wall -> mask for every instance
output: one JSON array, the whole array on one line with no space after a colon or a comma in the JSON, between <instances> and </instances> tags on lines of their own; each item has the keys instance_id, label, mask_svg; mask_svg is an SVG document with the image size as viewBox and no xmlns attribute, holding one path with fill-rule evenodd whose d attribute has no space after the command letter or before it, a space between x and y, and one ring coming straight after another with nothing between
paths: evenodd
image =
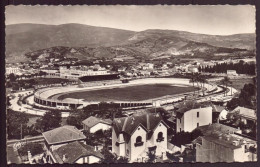
<instances>
[{"instance_id":1,"label":"wall","mask_svg":"<svg viewBox=\"0 0 260 167\"><path fill-rule=\"evenodd\" d=\"M202 145L198 144L196 146L196 162L209 162L213 163L218 162L234 162L234 154L233 149L227 147L221 146L223 145L216 144L213 142L208 141L203 138L202 139Z\"/></svg>"},{"instance_id":2,"label":"wall","mask_svg":"<svg viewBox=\"0 0 260 167\"><path fill-rule=\"evenodd\" d=\"M118 139L114 130L113 128L112 130L112 153L114 153L118 155L119 155L119 146L116 146L115 144L118 140Z\"/></svg>"},{"instance_id":3,"label":"wall","mask_svg":"<svg viewBox=\"0 0 260 167\"><path fill-rule=\"evenodd\" d=\"M184 131L189 132L193 131L196 127L197 129L197 123L199 123L199 126L207 125L212 124L212 108L210 107L206 107L208 108L203 108L199 109L191 110L184 113L184 121L183 119L184 125ZM199 112L199 117L197 117L197 112Z\"/></svg>"},{"instance_id":4,"label":"wall","mask_svg":"<svg viewBox=\"0 0 260 167\"><path fill-rule=\"evenodd\" d=\"M146 147L146 139L147 141L146 136L147 134L145 130L140 126L138 126L136 130L132 135L130 139L131 141L130 159L128 159L132 161L138 158L139 155L143 153ZM142 138L142 142L144 142L142 146L135 147L137 146L133 145L136 143L136 138L139 136L143 137Z\"/></svg>"},{"instance_id":5,"label":"wall","mask_svg":"<svg viewBox=\"0 0 260 167\"><path fill-rule=\"evenodd\" d=\"M78 164L89 163L87 164L98 163L100 160L100 158L93 156L85 156L87 157L83 157L77 160L76 163Z\"/></svg>"},{"instance_id":6,"label":"wall","mask_svg":"<svg viewBox=\"0 0 260 167\"><path fill-rule=\"evenodd\" d=\"M165 151L167 148L167 128L164 124L160 123L156 128L154 131L153 135L150 140L151 142L157 146L156 153L156 155L160 156L163 152L165 155ZM161 132L163 133L164 141L158 142L156 141L158 137L158 133Z\"/></svg>"},{"instance_id":7,"label":"wall","mask_svg":"<svg viewBox=\"0 0 260 167\"><path fill-rule=\"evenodd\" d=\"M110 129L112 127L110 125L102 123L99 123L94 126L90 128L90 133L94 133L99 130L104 130L102 131Z\"/></svg>"},{"instance_id":8,"label":"wall","mask_svg":"<svg viewBox=\"0 0 260 167\"><path fill-rule=\"evenodd\" d=\"M184 115L183 117L179 119L178 117L176 120L176 125L177 123L176 128L176 132L180 132L184 130ZM180 130L180 128L181 128L181 129Z\"/></svg>"}]
</instances>

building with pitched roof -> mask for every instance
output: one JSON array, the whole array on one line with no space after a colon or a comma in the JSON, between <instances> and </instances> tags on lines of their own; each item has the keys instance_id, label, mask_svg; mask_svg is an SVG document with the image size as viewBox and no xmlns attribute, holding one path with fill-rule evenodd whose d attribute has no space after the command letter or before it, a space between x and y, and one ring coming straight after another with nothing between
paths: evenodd
<instances>
[{"instance_id":1,"label":"building with pitched roof","mask_svg":"<svg viewBox=\"0 0 260 167\"><path fill-rule=\"evenodd\" d=\"M197 140L196 147L196 162L209 162L213 163L218 162L238 162L255 161L257 160L256 151L252 151L254 149L250 149L250 147L255 149L256 150L257 144L256 146L256 141L253 140L242 136L242 135L235 133L234 133L233 133L211 132L213 133L207 134L205 135L200 137L201 139L199 143Z\"/></svg>"},{"instance_id":2,"label":"building with pitched roof","mask_svg":"<svg viewBox=\"0 0 260 167\"><path fill-rule=\"evenodd\" d=\"M193 109L183 112L185 111L177 111L176 118L177 116L176 123L176 132L182 132L180 131L190 132L194 130L196 128L200 126L212 124L212 107L204 107L206 108L201 108Z\"/></svg>"},{"instance_id":3,"label":"building with pitched roof","mask_svg":"<svg viewBox=\"0 0 260 167\"><path fill-rule=\"evenodd\" d=\"M256 111L248 108L237 106L239 107L236 107L233 111L229 112L234 114L236 113L241 117L241 121L245 123L246 125L248 121L251 121L256 122L257 118L256 113Z\"/></svg>"},{"instance_id":4,"label":"building with pitched roof","mask_svg":"<svg viewBox=\"0 0 260 167\"><path fill-rule=\"evenodd\" d=\"M109 119L103 119L92 116L91 116L86 119L82 121L83 129L91 133L95 133L97 131L102 130L102 131L110 129L112 125L112 121Z\"/></svg>"},{"instance_id":5,"label":"building with pitched roof","mask_svg":"<svg viewBox=\"0 0 260 167\"><path fill-rule=\"evenodd\" d=\"M52 152L52 159L53 163L57 163L61 164L66 163L73 164L77 163L78 164L86 164L84 163L90 164L95 163L99 163L104 157L100 152L100 151L95 150L95 148L91 146L87 145L77 141L75 141L65 145L64 145L53 151Z\"/></svg>"},{"instance_id":6,"label":"building with pitched roof","mask_svg":"<svg viewBox=\"0 0 260 167\"><path fill-rule=\"evenodd\" d=\"M159 114L149 113L142 113L138 114L135 114L129 117L118 118L113 121L112 136L112 152L119 156L128 157L130 162L140 161L144 161L146 158L148 150L151 149L155 150L156 155L160 155L162 156L166 154L167 146L167 131L168 125L164 122Z\"/></svg>"},{"instance_id":7,"label":"building with pitched roof","mask_svg":"<svg viewBox=\"0 0 260 167\"><path fill-rule=\"evenodd\" d=\"M81 141L84 142L86 138L86 136L74 126L70 126L66 125L65 126L59 127L52 130L48 131L42 133L44 138L46 147L51 151L52 151L58 148L63 145L65 145L71 142L77 141Z\"/></svg>"},{"instance_id":8,"label":"building with pitched roof","mask_svg":"<svg viewBox=\"0 0 260 167\"><path fill-rule=\"evenodd\" d=\"M216 105L212 105L213 110L213 114L219 115L218 116L218 121L226 120L227 118L228 111L226 110L224 106Z\"/></svg>"}]
</instances>

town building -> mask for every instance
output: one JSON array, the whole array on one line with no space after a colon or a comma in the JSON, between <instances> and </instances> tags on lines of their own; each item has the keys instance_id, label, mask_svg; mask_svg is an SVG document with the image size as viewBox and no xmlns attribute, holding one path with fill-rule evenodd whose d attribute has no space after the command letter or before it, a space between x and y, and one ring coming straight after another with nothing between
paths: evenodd
<instances>
[{"instance_id":1,"label":"town building","mask_svg":"<svg viewBox=\"0 0 260 167\"><path fill-rule=\"evenodd\" d=\"M176 128L176 132L182 132L180 131L190 132L194 130L196 128L200 126L207 125L212 123L212 107L204 107L206 108L202 108L192 109L184 112L180 111L177 111L176 116L177 117L176 122L177 123Z\"/></svg>"},{"instance_id":2,"label":"town building","mask_svg":"<svg viewBox=\"0 0 260 167\"><path fill-rule=\"evenodd\" d=\"M86 136L74 126L64 125L66 126L59 127L49 131L43 132L42 134L44 138L45 145L49 151L52 151L62 146L75 141L79 141L84 142L86 138Z\"/></svg>"},{"instance_id":3,"label":"town building","mask_svg":"<svg viewBox=\"0 0 260 167\"><path fill-rule=\"evenodd\" d=\"M105 157L97 150L94 149L97 147L93 147L85 144L81 142L75 141L65 145L64 145L60 147L52 152L52 159L53 163L57 163L61 164L65 163L72 164L87 164L98 163Z\"/></svg>"},{"instance_id":4,"label":"town building","mask_svg":"<svg viewBox=\"0 0 260 167\"><path fill-rule=\"evenodd\" d=\"M74 79L78 79L79 77L88 76L105 75L111 74L106 70L95 70L88 68L82 68L74 66L73 66L69 68L68 68L65 66L60 66L59 71L60 72L60 76L61 78Z\"/></svg>"},{"instance_id":5,"label":"town building","mask_svg":"<svg viewBox=\"0 0 260 167\"><path fill-rule=\"evenodd\" d=\"M236 71L237 70L227 70L227 75L232 76L237 76L238 75Z\"/></svg>"},{"instance_id":6,"label":"town building","mask_svg":"<svg viewBox=\"0 0 260 167\"><path fill-rule=\"evenodd\" d=\"M20 68L18 67L6 67L6 75L8 75L12 73L15 74L20 72Z\"/></svg>"},{"instance_id":7,"label":"town building","mask_svg":"<svg viewBox=\"0 0 260 167\"><path fill-rule=\"evenodd\" d=\"M255 123L257 119L256 112L255 110L243 107L237 106L239 107L237 107L232 111L229 113L234 114L238 114L240 116L240 120L246 124L249 122L247 121Z\"/></svg>"},{"instance_id":8,"label":"town building","mask_svg":"<svg viewBox=\"0 0 260 167\"><path fill-rule=\"evenodd\" d=\"M144 162L147 158L147 154L148 150L153 150L157 156L165 156L167 149L167 133L168 125L164 122L159 114L149 113L143 113L139 114L135 114L129 117L126 117L115 119L113 123L112 134L112 152L119 156L127 157L130 162Z\"/></svg>"},{"instance_id":9,"label":"town building","mask_svg":"<svg viewBox=\"0 0 260 167\"><path fill-rule=\"evenodd\" d=\"M229 132L225 133L217 132L214 132L214 131L207 135L201 136L201 141L196 143L196 162L209 162L213 163L220 162L238 162L255 161L257 160L256 151L256 141L250 139L242 136L242 135L235 133L234 134Z\"/></svg>"},{"instance_id":10,"label":"town building","mask_svg":"<svg viewBox=\"0 0 260 167\"><path fill-rule=\"evenodd\" d=\"M83 128L86 132L87 131L91 133L94 133L100 130L104 131L107 130L111 129L112 123L113 122L109 119L103 119L92 116L91 116L86 119L82 121Z\"/></svg>"},{"instance_id":11,"label":"town building","mask_svg":"<svg viewBox=\"0 0 260 167\"><path fill-rule=\"evenodd\" d=\"M188 71L192 73L198 73L199 72L198 67L199 66L188 66Z\"/></svg>"},{"instance_id":12,"label":"town building","mask_svg":"<svg viewBox=\"0 0 260 167\"><path fill-rule=\"evenodd\" d=\"M212 105L213 111L213 117L214 115L217 116L217 120L218 122L221 121L228 119L227 118L228 111L226 110L224 106L216 105Z\"/></svg>"}]
</instances>

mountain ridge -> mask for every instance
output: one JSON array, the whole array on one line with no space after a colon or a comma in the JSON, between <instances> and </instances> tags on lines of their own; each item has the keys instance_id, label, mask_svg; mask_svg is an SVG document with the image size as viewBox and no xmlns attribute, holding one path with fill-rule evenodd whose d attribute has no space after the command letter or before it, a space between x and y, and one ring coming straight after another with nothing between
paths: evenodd
<instances>
[{"instance_id":1,"label":"mountain ridge","mask_svg":"<svg viewBox=\"0 0 260 167\"><path fill-rule=\"evenodd\" d=\"M59 46L70 47L75 48L79 47L86 48L93 48L98 54L100 51L100 55L92 53L84 52L87 56L93 55L98 57L106 56L108 53L108 57L121 55L115 50L121 50L123 54L134 54L132 55L140 54L140 56L149 56L151 55L156 56L166 53L170 55L173 54L193 54L193 52L207 51L208 54L223 47L231 49L238 48L240 49L255 50L255 34L237 34L225 36L198 34L184 31L172 30L168 30L150 29L138 32L134 31L117 29L113 28L92 26L88 25L73 23L57 25L53 25L26 23L6 25L6 60L19 59L18 57L25 57L25 54L37 51L37 50L46 49ZM178 50L186 45L191 45L194 47L189 51ZM205 46L204 44L208 44L210 46ZM200 47L205 49L200 49Z\"/></svg>"}]
</instances>

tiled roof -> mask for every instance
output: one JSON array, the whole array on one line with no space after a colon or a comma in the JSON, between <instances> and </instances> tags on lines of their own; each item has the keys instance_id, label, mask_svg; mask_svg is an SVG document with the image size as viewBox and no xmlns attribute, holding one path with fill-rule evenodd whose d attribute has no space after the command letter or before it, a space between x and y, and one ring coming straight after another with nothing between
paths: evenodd
<instances>
[{"instance_id":1,"label":"tiled roof","mask_svg":"<svg viewBox=\"0 0 260 167\"><path fill-rule=\"evenodd\" d=\"M147 131L151 133L157 126L161 121L167 126L164 122L159 114L149 113L142 113L140 114L135 114L129 117L125 117L116 119L114 121L113 127L117 135L119 135L119 133L122 133L128 136L128 137L132 135L132 134L139 125L141 126Z\"/></svg>"},{"instance_id":2,"label":"tiled roof","mask_svg":"<svg viewBox=\"0 0 260 167\"><path fill-rule=\"evenodd\" d=\"M226 133L232 133L236 132L237 133L241 132L241 130L225 125L217 123L214 123L210 125L199 126L199 127L195 129L199 129L202 133L203 135L207 135L211 134L215 132Z\"/></svg>"},{"instance_id":3,"label":"tiled roof","mask_svg":"<svg viewBox=\"0 0 260 167\"><path fill-rule=\"evenodd\" d=\"M110 125L112 124L112 121L109 119L104 119L103 121L103 119L92 116L91 116L86 119L82 121L82 123L91 128L92 127L99 123L102 123Z\"/></svg>"},{"instance_id":4,"label":"tiled roof","mask_svg":"<svg viewBox=\"0 0 260 167\"><path fill-rule=\"evenodd\" d=\"M255 110L254 110L247 108L238 106L238 107L235 108L231 113L237 112L238 111L240 115L246 117L246 118L255 119L256 121L257 116L256 118L256 114Z\"/></svg>"},{"instance_id":5,"label":"tiled roof","mask_svg":"<svg viewBox=\"0 0 260 167\"><path fill-rule=\"evenodd\" d=\"M86 136L84 136L82 132L80 132L76 127L72 126L71 126L66 125L46 132L43 132L43 135L48 144L57 144L67 142L79 140L82 140L86 138Z\"/></svg>"},{"instance_id":6,"label":"tiled roof","mask_svg":"<svg viewBox=\"0 0 260 167\"><path fill-rule=\"evenodd\" d=\"M53 151L54 158L56 159L57 163L75 163L79 158L89 156L93 156L97 157L101 159L104 158L102 154L98 151L94 151L94 147L87 145L77 141L76 141L60 147L56 150ZM66 158L66 160L63 159L63 156L67 157Z\"/></svg>"}]
</instances>

